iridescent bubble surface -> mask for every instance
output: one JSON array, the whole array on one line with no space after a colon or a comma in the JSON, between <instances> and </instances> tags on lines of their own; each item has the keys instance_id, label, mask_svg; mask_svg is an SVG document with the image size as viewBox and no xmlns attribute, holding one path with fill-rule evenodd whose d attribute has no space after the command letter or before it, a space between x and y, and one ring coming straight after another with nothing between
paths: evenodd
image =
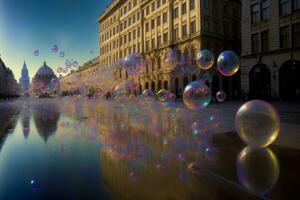
<instances>
[{"instance_id":1,"label":"iridescent bubble surface","mask_svg":"<svg viewBox=\"0 0 300 200\"><path fill-rule=\"evenodd\" d=\"M39 56L39 50L34 50L33 55L35 56Z\"/></svg>"},{"instance_id":2,"label":"iridescent bubble surface","mask_svg":"<svg viewBox=\"0 0 300 200\"><path fill-rule=\"evenodd\" d=\"M205 49L201 50L197 53L196 62L197 65L200 69L205 70L209 70L214 64L215 60L213 54L208 49Z\"/></svg>"},{"instance_id":3,"label":"iridescent bubble surface","mask_svg":"<svg viewBox=\"0 0 300 200\"><path fill-rule=\"evenodd\" d=\"M226 100L227 96L225 92L226 91L220 90L222 91L218 91L216 94L216 98L218 102L224 102Z\"/></svg>"},{"instance_id":4,"label":"iridescent bubble surface","mask_svg":"<svg viewBox=\"0 0 300 200\"><path fill-rule=\"evenodd\" d=\"M179 57L177 51L173 49L170 49L167 54L165 60L165 65L170 69L174 69L178 64Z\"/></svg>"},{"instance_id":5,"label":"iridescent bubble surface","mask_svg":"<svg viewBox=\"0 0 300 200\"><path fill-rule=\"evenodd\" d=\"M63 58L65 55L65 53L61 51L59 54L59 57Z\"/></svg>"},{"instance_id":6,"label":"iridescent bubble surface","mask_svg":"<svg viewBox=\"0 0 300 200\"><path fill-rule=\"evenodd\" d=\"M233 51L223 51L218 58L217 64L218 68L218 71L224 76L231 76L237 73L240 67L240 63L239 58Z\"/></svg>"},{"instance_id":7,"label":"iridescent bubble surface","mask_svg":"<svg viewBox=\"0 0 300 200\"><path fill-rule=\"evenodd\" d=\"M159 101L163 102L166 101L169 94L169 91L165 90L166 89L162 89L158 91L156 95Z\"/></svg>"},{"instance_id":8,"label":"iridescent bubble surface","mask_svg":"<svg viewBox=\"0 0 300 200\"><path fill-rule=\"evenodd\" d=\"M138 75L141 71L144 65L144 61L142 56L138 54L132 53L134 54L129 54L129 55L125 57L123 64L125 68L129 75Z\"/></svg>"},{"instance_id":9,"label":"iridescent bubble surface","mask_svg":"<svg viewBox=\"0 0 300 200\"><path fill-rule=\"evenodd\" d=\"M279 134L280 130L280 122L278 113L276 109L272 105L267 102L260 100L253 100L247 102L240 107L236 114L235 120L235 124L236 130L240 138L247 144L252 146L261 147L265 147L273 143L277 138Z\"/></svg>"},{"instance_id":10,"label":"iridescent bubble surface","mask_svg":"<svg viewBox=\"0 0 300 200\"><path fill-rule=\"evenodd\" d=\"M237 172L239 180L241 183L247 190L256 195L264 195L271 191L277 182L279 177L280 171L279 163L277 158L275 154L271 150L267 148L261 148L245 147L240 153L237 159Z\"/></svg>"},{"instance_id":11,"label":"iridescent bubble surface","mask_svg":"<svg viewBox=\"0 0 300 200\"><path fill-rule=\"evenodd\" d=\"M210 102L211 98L211 89L202 81L194 81L187 85L183 93L183 101L187 108L188 107L189 109L196 110L201 109L208 106Z\"/></svg>"},{"instance_id":12,"label":"iridescent bubble surface","mask_svg":"<svg viewBox=\"0 0 300 200\"><path fill-rule=\"evenodd\" d=\"M57 45L53 45L53 48L52 46L51 50L53 53L57 53L59 50L58 46Z\"/></svg>"}]
</instances>

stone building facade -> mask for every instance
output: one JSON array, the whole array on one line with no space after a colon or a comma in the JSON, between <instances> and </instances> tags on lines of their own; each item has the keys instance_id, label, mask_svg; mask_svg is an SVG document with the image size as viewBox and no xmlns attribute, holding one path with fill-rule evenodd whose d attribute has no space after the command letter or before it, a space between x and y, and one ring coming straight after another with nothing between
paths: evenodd
<instances>
[{"instance_id":1,"label":"stone building facade","mask_svg":"<svg viewBox=\"0 0 300 200\"><path fill-rule=\"evenodd\" d=\"M11 69L7 68L1 58L0 59L0 96L13 96L17 95L18 91L18 84Z\"/></svg>"},{"instance_id":2,"label":"stone building facade","mask_svg":"<svg viewBox=\"0 0 300 200\"><path fill-rule=\"evenodd\" d=\"M82 90L88 90L92 89L96 91L100 91L101 89L101 83L96 81L97 77L102 76L99 72L100 68L99 63L99 57L95 57L97 58L92 59L85 63L76 70L72 71L67 75L63 77L60 77L60 81L61 91L64 94L73 94L78 93L76 94L82 93Z\"/></svg>"},{"instance_id":3,"label":"stone building facade","mask_svg":"<svg viewBox=\"0 0 300 200\"><path fill-rule=\"evenodd\" d=\"M300 0L244 0L242 3L242 46L241 69L241 85L243 90L248 93L250 98L270 99L293 100L300 100Z\"/></svg>"},{"instance_id":4,"label":"stone building facade","mask_svg":"<svg viewBox=\"0 0 300 200\"><path fill-rule=\"evenodd\" d=\"M233 50L239 53L240 49L240 12L241 4L239 0L129 0L114 0L107 8L105 12L99 17L100 56L99 61L99 66L115 66L127 55L131 53L137 53L143 55L147 62L144 72L138 76L129 77L124 69L116 68L114 78L118 83L127 79L132 79L140 85L140 91L150 88L157 92L160 88L165 88L178 95L182 94L183 89L190 81L200 79L203 74L195 65L196 52L201 49L205 48L209 49L214 53L216 58L224 50ZM214 69L209 72L212 77L212 87L214 91L221 89L226 90L230 97L232 92L239 89L239 74L234 77L226 78L220 76ZM165 63L166 56L170 48L178 52L178 62L177 67L173 70L169 70Z\"/></svg>"}]
</instances>

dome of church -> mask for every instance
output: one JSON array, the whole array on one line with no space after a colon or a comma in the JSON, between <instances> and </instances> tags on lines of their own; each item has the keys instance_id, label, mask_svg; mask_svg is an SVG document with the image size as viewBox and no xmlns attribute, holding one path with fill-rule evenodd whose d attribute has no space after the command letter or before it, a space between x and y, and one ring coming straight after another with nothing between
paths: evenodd
<instances>
[{"instance_id":1,"label":"dome of church","mask_svg":"<svg viewBox=\"0 0 300 200\"><path fill-rule=\"evenodd\" d=\"M55 78L57 78L55 74L52 69L48 66L47 67L46 62L44 62L44 65L39 68L32 80L31 87L32 88L32 92L36 94L45 93L47 89L51 86L51 80Z\"/></svg>"},{"instance_id":2,"label":"dome of church","mask_svg":"<svg viewBox=\"0 0 300 200\"><path fill-rule=\"evenodd\" d=\"M35 77L38 76L51 76L55 77L53 76L57 77L56 76L53 71L50 67L46 65L46 62L44 62L44 65L39 68L35 76Z\"/></svg>"}]
</instances>

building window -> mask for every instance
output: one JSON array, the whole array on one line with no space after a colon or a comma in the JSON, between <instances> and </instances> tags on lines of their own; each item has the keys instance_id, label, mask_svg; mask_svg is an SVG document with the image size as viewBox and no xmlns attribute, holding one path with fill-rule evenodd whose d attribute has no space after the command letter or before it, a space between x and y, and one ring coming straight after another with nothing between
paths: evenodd
<instances>
[{"instance_id":1,"label":"building window","mask_svg":"<svg viewBox=\"0 0 300 200\"><path fill-rule=\"evenodd\" d=\"M195 8L195 0L190 0L190 10L194 10Z\"/></svg>"},{"instance_id":2,"label":"building window","mask_svg":"<svg viewBox=\"0 0 300 200\"><path fill-rule=\"evenodd\" d=\"M258 53L259 51L259 33L255 33L257 34L252 34L251 40L253 41L251 41L252 45L252 53Z\"/></svg>"},{"instance_id":3,"label":"building window","mask_svg":"<svg viewBox=\"0 0 300 200\"><path fill-rule=\"evenodd\" d=\"M228 36L229 35L228 32L228 25L229 27L228 22L224 22L223 25L223 32L224 36Z\"/></svg>"},{"instance_id":4,"label":"building window","mask_svg":"<svg viewBox=\"0 0 300 200\"><path fill-rule=\"evenodd\" d=\"M196 21L192 21L190 24L190 34L192 35L196 33Z\"/></svg>"},{"instance_id":5,"label":"building window","mask_svg":"<svg viewBox=\"0 0 300 200\"><path fill-rule=\"evenodd\" d=\"M300 8L300 0L293 0L293 10L299 10Z\"/></svg>"},{"instance_id":6,"label":"building window","mask_svg":"<svg viewBox=\"0 0 300 200\"><path fill-rule=\"evenodd\" d=\"M175 28L173 34L173 40L176 42L178 39L178 28Z\"/></svg>"},{"instance_id":7,"label":"building window","mask_svg":"<svg viewBox=\"0 0 300 200\"><path fill-rule=\"evenodd\" d=\"M166 44L168 41L168 33L164 33L163 36L163 42Z\"/></svg>"},{"instance_id":8,"label":"building window","mask_svg":"<svg viewBox=\"0 0 300 200\"><path fill-rule=\"evenodd\" d=\"M205 9L209 9L210 8L209 1L210 0L204 0L203 3L203 5Z\"/></svg>"},{"instance_id":9,"label":"building window","mask_svg":"<svg viewBox=\"0 0 300 200\"><path fill-rule=\"evenodd\" d=\"M263 0L261 3L261 20L264 21L268 19L269 17L269 0Z\"/></svg>"},{"instance_id":10,"label":"building window","mask_svg":"<svg viewBox=\"0 0 300 200\"><path fill-rule=\"evenodd\" d=\"M210 31L210 19L207 17L205 17L204 20L204 30L208 32Z\"/></svg>"},{"instance_id":11,"label":"building window","mask_svg":"<svg viewBox=\"0 0 300 200\"><path fill-rule=\"evenodd\" d=\"M146 23L145 27L146 25L146 32L149 32L149 23Z\"/></svg>"},{"instance_id":12,"label":"building window","mask_svg":"<svg viewBox=\"0 0 300 200\"><path fill-rule=\"evenodd\" d=\"M289 47L289 26L283 26L285 27L281 27L280 30L280 48L285 48Z\"/></svg>"},{"instance_id":13,"label":"building window","mask_svg":"<svg viewBox=\"0 0 300 200\"><path fill-rule=\"evenodd\" d=\"M187 37L187 25L186 24L182 26L182 37L185 38Z\"/></svg>"},{"instance_id":14,"label":"building window","mask_svg":"<svg viewBox=\"0 0 300 200\"><path fill-rule=\"evenodd\" d=\"M147 53L150 49L150 44L149 43L151 42L147 41L146 42L146 51Z\"/></svg>"},{"instance_id":15,"label":"building window","mask_svg":"<svg viewBox=\"0 0 300 200\"><path fill-rule=\"evenodd\" d=\"M155 20L153 18L151 21L151 29L154 29L155 27Z\"/></svg>"},{"instance_id":16,"label":"building window","mask_svg":"<svg viewBox=\"0 0 300 200\"><path fill-rule=\"evenodd\" d=\"M280 14L281 16L288 15L290 12L289 0L280 0Z\"/></svg>"},{"instance_id":17,"label":"building window","mask_svg":"<svg viewBox=\"0 0 300 200\"><path fill-rule=\"evenodd\" d=\"M156 4L158 9L160 6L160 2L162 1L158 0L157 1L157 3Z\"/></svg>"},{"instance_id":18,"label":"building window","mask_svg":"<svg viewBox=\"0 0 300 200\"><path fill-rule=\"evenodd\" d=\"M269 50L269 32L268 30L266 31L261 32L261 49L262 51L266 51Z\"/></svg>"},{"instance_id":19,"label":"building window","mask_svg":"<svg viewBox=\"0 0 300 200\"><path fill-rule=\"evenodd\" d=\"M218 27L218 23L219 22L215 21L213 23L213 29L214 33L218 33L219 28Z\"/></svg>"},{"instance_id":20,"label":"building window","mask_svg":"<svg viewBox=\"0 0 300 200\"><path fill-rule=\"evenodd\" d=\"M151 43L152 49L156 48L155 47L155 38L152 38Z\"/></svg>"},{"instance_id":21,"label":"building window","mask_svg":"<svg viewBox=\"0 0 300 200\"><path fill-rule=\"evenodd\" d=\"M161 43L161 38L160 34L157 38L157 47L160 47Z\"/></svg>"},{"instance_id":22,"label":"building window","mask_svg":"<svg viewBox=\"0 0 300 200\"><path fill-rule=\"evenodd\" d=\"M175 9L174 7L173 13L173 17L174 19L178 18L179 13L178 12L178 7L176 7Z\"/></svg>"},{"instance_id":23,"label":"building window","mask_svg":"<svg viewBox=\"0 0 300 200\"><path fill-rule=\"evenodd\" d=\"M168 19L168 15L166 11L164 14L163 12L163 23L166 23Z\"/></svg>"},{"instance_id":24,"label":"building window","mask_svg":"<svg viewBox=\"0 0 300 200\"><path fill-rule=\"evenodd\" d=\"M296 23L298 24L294 24L292 28L293 30L292 29L293 37L293 46L300 46L300 23Z\"/></svg>"},{"instance_id":25,"label":"building window","mask_svg":"<svg viewBox=\"0 0 300 200\"><path fill-rule=\"evenodd\" d=\"M256 4L253 4L251 7L251 23L254 24L259 22L259 6L256 2Z\"/></svg>"},{"instance_id":26,"label":"building window","mask_svg":"<svg viewBox=\"0 0 300 200\"><path fill-rule=\"evenodd\" d=\"M160 26L161 24L161 16L158 16L157 19L157 26Z\"/></svg>"},{"instance_id":27,"label":"building window","mask_svg":"<svg viewBox=\"0 0 300 200\"><path fill-rule=\"evenodd\" d=\"M184 3L186 2L182 3L182 15L185 15L187 11L186 8L186 3Z\"/></svg>"}]
</instances>

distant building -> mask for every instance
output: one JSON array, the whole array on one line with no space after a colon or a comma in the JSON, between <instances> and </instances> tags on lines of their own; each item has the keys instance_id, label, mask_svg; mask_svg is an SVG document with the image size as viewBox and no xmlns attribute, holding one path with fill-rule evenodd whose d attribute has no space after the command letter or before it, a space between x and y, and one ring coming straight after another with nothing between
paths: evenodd
<instances>
[{"instance_id":1,"label":"distant building","mask_svg":"<svg viewBox=\"0 0 300 200\"><path fill-rule=\"evenodd\" d=\"M204 73L195 67L196 52L205 48L210 49L214 54L216 58L224 50L232 50L240 54L240 37L241 3L239 0L214 0L210 1L190 0L183 1L175 0L114 0L100 17L98 21L100 29L99 35L100 41L100 53L99 62L100 66L113 66L118 65L119 60L131 53L137 53L143 55L147 61L144 72L138 76L132 77L127 74L125 69L120 67L116 68L114 78L119 82L133 78L140 86L140 91L150 88L155 91L164 88L180 96L188 82L201 79ZM225 90L230 97L240 89L240 83L239 74L233 77L226 78L219 75L215 68L209 71L212 81L212 88L215 93L221 89ZM174 70L170 70L165 63L168 52L172 49L178 53L178 63Z\"/></svg>"},{"instance_id":2,"label":"distant building","mask_svg":"<svg viewBox=\"0 0 300 200\"><path fill-rule=\"evenodd\" d=\"M8 68L7 68L1 58L0 59L0 96L12 96L17 95L18 91L18 84L16 80L15 79L13 72Z\"/></svg>"},{"instance_id":3,"label":"distant building","mask_svg":"<svg viewBox=\"0 0 300 200\"><path fill-rule=\"evenodd\" d=\"M270 99L293 100L300 100L300 0L242 0L242 47L241 70L241 86L244 91L249 94L249 98Z\"/></svg>"},{"instance_id":4,"label":"distant building","mask_svg":"<svg viewBox=\"0 0 300 200\"><path fill-rule=\"evenodd\" d=\"M49 90L52 79L53 79L57 78L55 74L52 69L48 66L47 67L46 62L44 62L43 66L40 67L33 78L30 87L31 93L38 96L42 94L50 93Z\"/></svg>"},{"instance_id":5,"label":"distant building","mask_svg":"<svg viewBox=\"0 0 300 200\"><path fill-rule=\"evenodd\" d=\"M25 60L22 68L21 77L19 80L19 82L20 92L23 93L27 92L29 89L30 83L30 79L27 67L25 62Z\"/></svg>"}]
</instances>

